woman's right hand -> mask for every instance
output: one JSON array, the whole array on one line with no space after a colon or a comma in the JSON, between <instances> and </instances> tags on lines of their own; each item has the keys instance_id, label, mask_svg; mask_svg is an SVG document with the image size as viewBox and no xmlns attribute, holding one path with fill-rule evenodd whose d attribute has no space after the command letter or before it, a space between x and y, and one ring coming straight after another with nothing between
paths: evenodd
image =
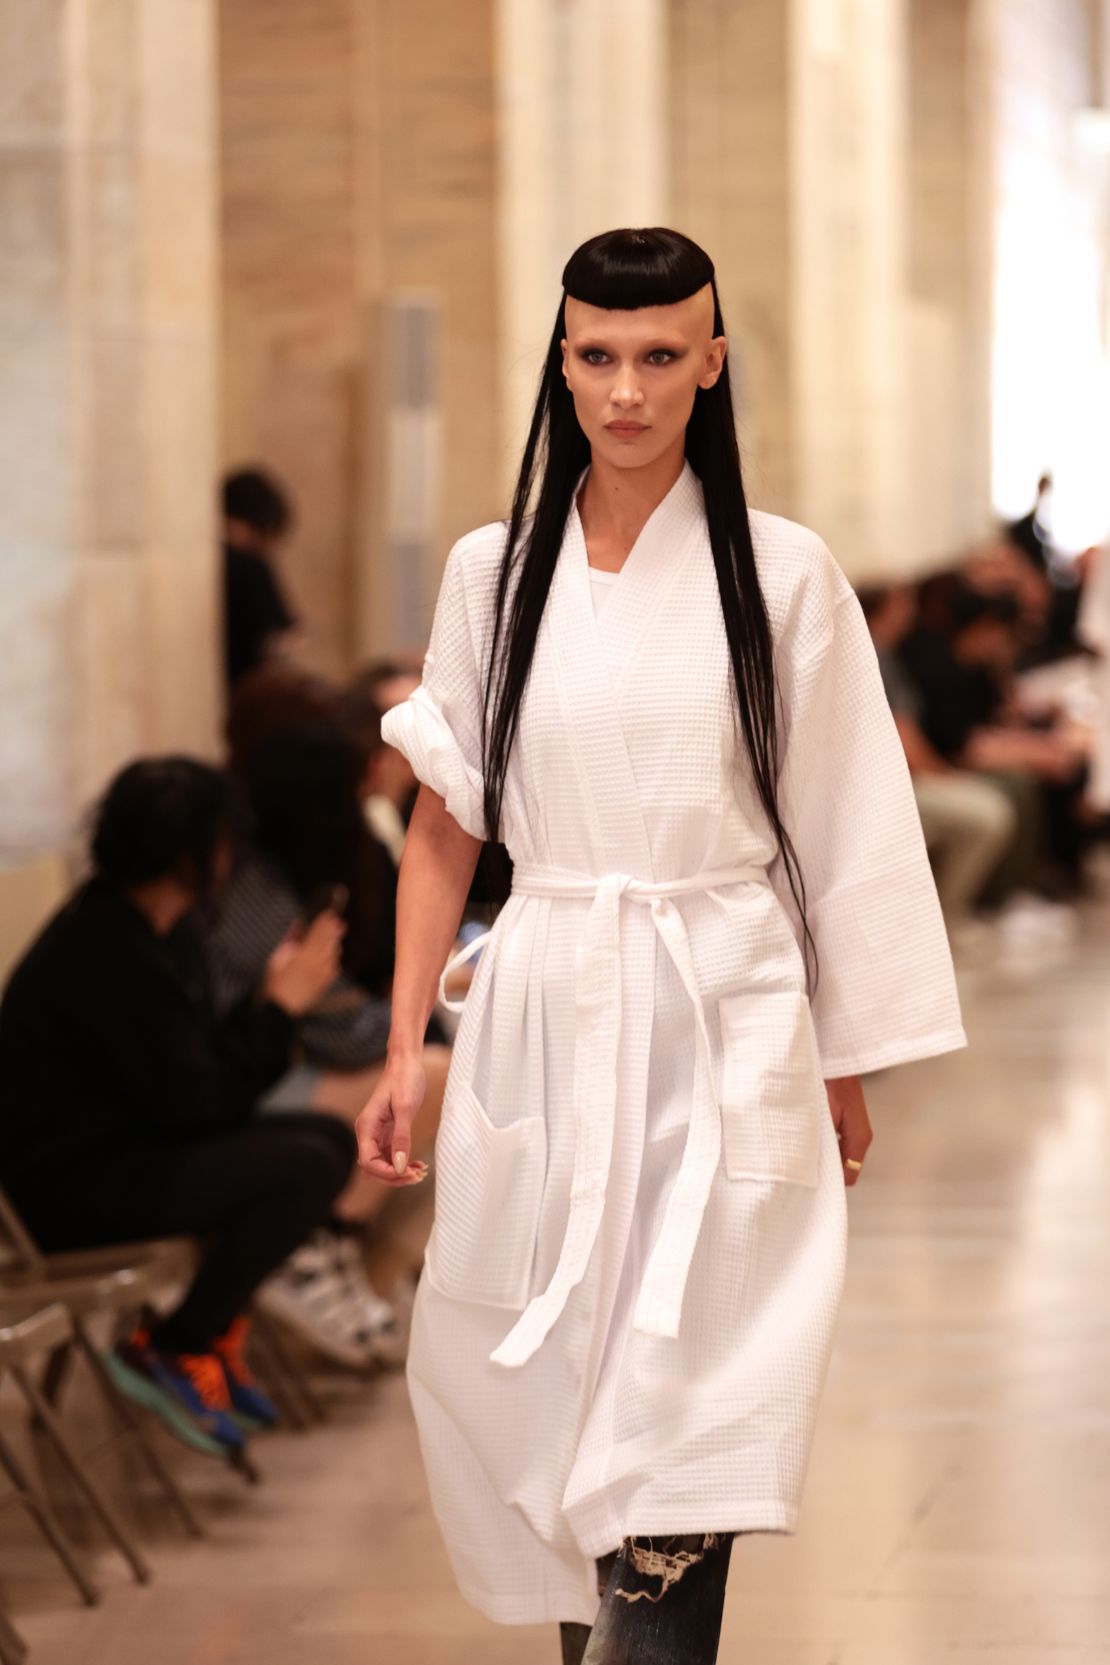
<instances>
[{"instance_id":1,"label":"woman's right hand","mask_svg":"<svg viewBox=\"0 0 1110 1665\"><path fill-rule=\"evenodd\" d=\"M324 911L300 935L287 937L269 957L263 984L263 996L294 1016L301 1016L311 1009L336 980L340 967L340 948L346 927L344 921L332 911Z\"/></svg>"},{"instance_id":2,"label":"woman's right hand","mask_svg":"<svg viewBox=\"0 0 1110 1665\"><path fill-rule=\"evenodd\" d=\"M427 1082L421 1053L413 1055L391 1056L381 1077L355 1124L359 1165L366 1173L394 1187L420 1182L427 1173L426 1163L410 1160L413 1122L424 1097Z\"/></svg>"}]
</instances>

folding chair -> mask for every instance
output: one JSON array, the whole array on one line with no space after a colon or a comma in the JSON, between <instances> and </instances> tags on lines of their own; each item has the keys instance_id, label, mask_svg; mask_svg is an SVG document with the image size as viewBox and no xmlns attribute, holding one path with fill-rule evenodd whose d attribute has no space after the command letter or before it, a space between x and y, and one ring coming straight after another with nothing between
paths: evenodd
<instances>
[{"instance_id":1,"label":"folding chair","mask_svg":"<svg viewBox=\"0 0 1110 1665\"><path fill-rule=\"evenodd\" d=\"M0 1665L22 1665L28 1655L28 1646L5 1613L0 1608Z\"/></svg>"},{"instance_id":2,"label":"folding chair","mask_svg":"<svg viewBox=\"0 0 1110 1665\"><path fill-rule=\"evenodd\" d=\"M9 1312L26 1313L56 1301L67 1311L70 1326L51 1350L37 1391L55 1417L75 1356L83 1357L113 1417L115 1431L84 1456L88 1463L116 1445L131 1445L135 1449L191 1537L203 1537L203 1529L149 1437L141 1417L113 1379L88 1328L88 1318L102 1314L109 1318L114 1339L125 1318L136 1317L166 1283L188 1280L195 1260L195 1248L187 1240L175 1239L47 1255L38 1249L13 1206L0 1188L0 1239L5 1240L10 1254L0 1269L0 1304ZM243 1470L254 1479L249 1463Z\"/></svg>"},{"instance_id":3,"label":"folding chair","mask_svg":"<svg viewBox=\"0 0 1110 1665\"><path fill-rule=\"evenodd\" d=\"M129 1538L110 1503L93 1480L81 1456L73 1448L54 1411L30 1375L29 1367L38 1357L73 1339L73 1318L61 1304L55 1303L12 1321L0 1321L0 1382L9 1377L28 1405L35 1424L52 1447L93 1512L141 1585L150 1581L151 1571ZM21 1503L34 1520L87 1605L95 1605L99 1594L79 1561L44 1491L35 1484L8 1442L0 1434L0 1463L15 1488L5 1501Z\"/></svg>"},{"instance_id":4,"label":"folding chair","mask_svg":"<svg viewBox=\"0 0 1110 1665\"><path fill-rule=\"evenodd\" d=\"M111 1307L112 1290L102 1280L128 1273L148 1286L131 1305L136 1314L149 1294L167 1285L183 1286L192 1279L199 1256L195 1240L179 1236L71 1251L44 1253L35 1243L11 1201L0 1186L0 1242L7 1240L8 1262L0 1266L0 1298L11 1299L19 1289L28 1288L31 1299L51 1298L51 1290L70 1307L96 1296L95 1311ZM255 1341L264 1379L291 1428L301 1431L326 1420L326 1414L300 1362L286 1348L277 1327L260 1308L253 1313ZM52 1403L57 1403L72 1357L72 1350L63 1350L48 1364L43 1386ZM79 1321L75 1337L88 1357L88 1334ZM238 1464L248 1479L258 1478L248 1460ZM84 1298L76 1294L92 1279L96 1280ZM98 1353L93 1368L105 1373ZM110 1383L125 1407L131 1403ZM194 1520L189 1530L200 1531Z\"/></svg>"}]
</instances>

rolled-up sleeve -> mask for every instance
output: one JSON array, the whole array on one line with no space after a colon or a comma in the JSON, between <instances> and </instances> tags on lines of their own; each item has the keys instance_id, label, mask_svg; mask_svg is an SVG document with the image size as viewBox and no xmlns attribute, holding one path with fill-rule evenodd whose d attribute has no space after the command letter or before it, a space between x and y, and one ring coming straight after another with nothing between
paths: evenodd
<instances>
[{"instance_id":1,"label":"rolled-up sleeve","mask_svg":"<svg viewBox=\"0 0 1110 1665\"><path fill-rule=\"evenodd\" d=\"M820 971L812 1008L824 1073L828 1078L856 1074L956 1049L966 1044L948 943L903 750L885 697L875 652L857 600L826 548L822 545L778 654L786 746L779 782L780 806L804 876L808 917ZM771 871L784 906L797 917L780 860Z\"/></svg>"},{"instance_id":2,"label":"rolled-up sleeve","mask_svg":"<svg viewBox=\"0 0 1110 1665\"><path fill-rule=\"evenodd\" d=\"M405 755L419 780L443 798L448 811L463 829L476 838L485 840L481 754L482 693L480 671L472 634L463 581L464 540L453 547L446 563L437 602L420 685L410 697L383 715L382 739Z\"/></svg>"}]
</instances>

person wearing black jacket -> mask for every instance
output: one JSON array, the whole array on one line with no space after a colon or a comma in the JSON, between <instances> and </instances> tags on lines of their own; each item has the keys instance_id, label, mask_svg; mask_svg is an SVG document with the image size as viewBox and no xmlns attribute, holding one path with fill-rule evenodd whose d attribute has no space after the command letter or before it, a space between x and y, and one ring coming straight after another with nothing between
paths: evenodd
<instances>
[{"instance_id":1,"label":"person wearing black jacket","mask_svg":"<svg viewBox=\"0 0 1110 1665\"><path fill-rule=\"evenodd\" d=\"M318 1112L256 1118L256 1100L287 1068L295 1020L334 979L343 923L326 912L298 940L283 943L269 961L263 986L218 1022L211 1002L197 918L232 869L234 789L222 773L186 758L133 763L110 786L97 817L92 846L94 872L40 934L14 972L0 1004L0 1180L43 1249L62 1250L175 1234L197 1235L206 1245L200 1269L178 1307L119 1352L117 1378L162 1414L184 1408L220 1448L242 1444L242 1423L272 1421L272 1410L242 1366L243 1313L256 1289L309 1234L325 1223L352 1170L356 1147L348 1125Z\"/></svg>"}]
</instances>

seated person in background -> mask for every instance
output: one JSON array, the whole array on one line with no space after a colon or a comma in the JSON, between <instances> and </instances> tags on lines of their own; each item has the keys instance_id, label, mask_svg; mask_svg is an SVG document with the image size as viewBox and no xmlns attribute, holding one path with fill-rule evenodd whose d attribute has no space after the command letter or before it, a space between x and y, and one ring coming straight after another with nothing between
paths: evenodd
<instances>
[{"instance_id":1,"label":"seated person in background","mask_svg":"<svg viewBox=\"0 0 1110 1665\"><path fill-rule=\"evenodd\" d=\"M222 487L224 586L225 666L228 688L233 688L244 675L266 661L289 650L296 640L297 620L286 599L277 568L278 549L293 524L291 505L278 483L258 469L244 469L227 476Z\"/></svg>"},{"instance_id":2,"label":"seated person in background","mask_svg":"<svg viewBox=\"0 0 1110 1665\"><path fill-rule=\"evenodd\" d=\"M1011 548L1044 583L1047 591L1047 604L1043 628L1039 637L1022 656L1023 667L1048 662L1079 651L1081 645L1076 635L1076 624L1081 605L1084 567L1082 562L1072 559L1055 545L1050 526L1050 506L1054 488L1053 475L1046 473L1038 479L1034 504L1028 513L1004 527L1004 535Z\"/></svg>"},{"instance_id":3,"label":"seated person in background","mask_svg":"<svg viewBox=\"0 0 1110 1665\"><path fill-rule=\"evenodd\" d=\"M267 1112L308 1105L353 1124L383 1070L389 1032L396 881L391 859L365 826L359 797L366 759L343 728L326 716L275 728L250 748L242 772L254 820L252 843L224 891L205 940L218 1013L231 1011L257 988L273 953L298 940L316 914L341 906L346 923L341 964L330 984L297 1020L295 1066L262 1101ZM321 1279L354 1292L368 1344L383 1362L398 1359L401 1340L393 1309L369 1286L359 1246L365 1224L388 1203L389 1189L356 1171L334 1210L339 1226L327 1239L321 1234L287 1265L287 1277L296 1281L313 1268ZM422 1114L422 1151L432 1151L451 1050L429 1037L424 1058L429 1093Z\"/></svg>"},{"instance_id":4,"label":"seated person in background","mask_svg":"<svg viewBox=\"0 0 1110 1665\"><path fill-rule=\"evenodd\" d=\"M270 960L251 995L216 1018L196 918L230 873L237 820L235 791L225 775L187 757L138 761L116 777L99 808L92 840L93 873L41 933L13 974L0 1005L0 1180L43 1249L60 1251L179 1234L205 1239L203 1264L179 1306L118 1350L111 1360L119 1385L158 1412L178 1434L190 1427L212 1451L243 1445L240 1415L265 1424L274 1412L245 1372L242 1355L247 1309L262 1285L330 1214L351 1173L356 1144L345 1121L308 1112L277 1120L256 1115L257 1098L287 1067L296 1022L335 977L342 927L327 916Z\"/></svg>"},{"instance_id":5,"label":"seated person in background","mask_svg":"<svg viewBox=\"0 0 1110 1665\"><path fill-rule=\"evenodd\" d=\"M1038 479L1033 506L1025 515L1006 525L1005 530L1008 541L1034 569L1047 573L1049 562L1050 536L1047 524L1047 511L1054 485L1052 474L1046 472Z\"/></svg>"},{"instance_id":6,"label":"seated person in background","mask_svg":"<svg viewBox=\"0 0 1110 1665\"><path fill-rule=\"evenodd\" d=\"M245 675L236 686L229 703L225 723L225 736L230 770L241 779L253 753L273 733L299 721L334 717L339 692L332 683L292 662L278 659L261 666Z\"/></svg>"},{"instance_id":7,"label":"seated person in background","mask_svg":"<svg viewBox=\"0 0 1110 1665\"><path fill-rule=\"evenodd\" d=\"M1018 610L1013 627L1017 662L1037 654L1046 636L1052 591L1044 573L1035 567L1012 545L1004 541L992 541L974 549L967 557L959 571L948 575L948 594L963 586L985 596L1010 597Z\"/></svg>"},{"instance_id":8,"label":"seated person in background","mask_svg":"<svg viewBox=\"0 0 1110 1665\"><path fill-rule=\"evenodd\" d=\"M959 767L995 776L1004 789L1015 776L1034 778L1044 817L1044 865L1037 882L1059 894L1074 894L1080 886L1084 834L1078 811L1086 775L1086 761L1073 733L1055 728L1050 715L1024 713L1013 690L1017 608L1012 597L983 595L949 575L922 585L923 597L918 624L899 642L898 657L921 696L921 728L936 752Z\"/></svg>"},{"instance_id":9,"label":"seated person in background","mask_svg":"<svg viewBox=\"0 0 1110 1665\"><path fill-rule=\"evenodd\" d=\"M389 852L395 867L399 867L407 824L418 785L415 773L402 752L382 742L380 721L384 713L407 698L420 681L420 674L392 661L377 661L368 666L350 682L341 696L338 709L339 719L368 758L363 786L364 810L369 828Z\"/></svg>"},{"instance_id":10,"label":"seated person in background","mask_svg":"<svg viewBox=\"0 0 1110 1665\"><path fill-rule=\"evenodd\" d=\"M906 755L926 842L936 871L937 887L949 932L957 940L990 875L997 867L1014 838L1017 816L1008 798L991 780L961 771L939 754L920 727L921 700L897 656L897 647L913 625L916 606L914 592L908 585L862 588L858 597L872 636L887 696Z\"/></svg>"}]
</instances>

